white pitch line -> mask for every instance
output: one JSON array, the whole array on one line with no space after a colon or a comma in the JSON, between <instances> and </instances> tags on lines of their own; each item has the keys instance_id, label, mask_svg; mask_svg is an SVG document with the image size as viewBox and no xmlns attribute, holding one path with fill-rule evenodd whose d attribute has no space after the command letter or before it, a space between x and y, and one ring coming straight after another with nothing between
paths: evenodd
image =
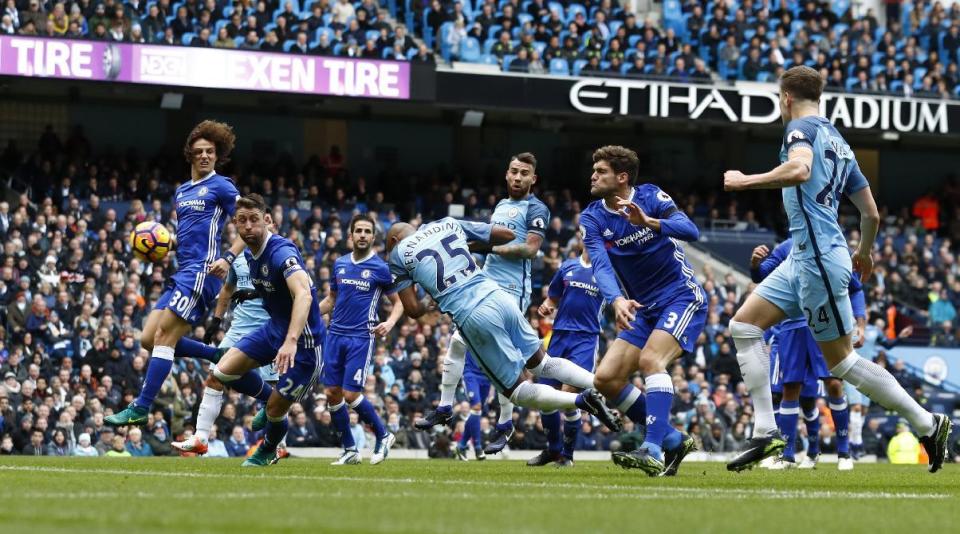
<instances>
[{"instance_id":1,"label":"white pitch line","mask_svg":"<svg viewBox=\"0 0 960 534\"><path fill-rule=\"evenodd\" d=\"M0 466L0 471L18 471L48 473L76 473L80 474L182 478L195 478L269 480L300 480L324 482L366 482L392 484L424 484L462 486L550 490L565 489L582 491L575 497L618 498L604 491L630 492L623 498L665 498L679 494L695 494L702 498L740 498L745 497L765 499L830 499L841 498L908 499L949 499L952 495L937 493L882 492L859 492L824 490L789 490L734 488L701 488L658 486L601 485L580 483L547 482L485 481L467 480L340 476L281 474L266 474L248 475L220 473L177 472L111 469L87 469L35 466ZM592 495L583 491L599 492Z\"/></svg>"}]
</instances>

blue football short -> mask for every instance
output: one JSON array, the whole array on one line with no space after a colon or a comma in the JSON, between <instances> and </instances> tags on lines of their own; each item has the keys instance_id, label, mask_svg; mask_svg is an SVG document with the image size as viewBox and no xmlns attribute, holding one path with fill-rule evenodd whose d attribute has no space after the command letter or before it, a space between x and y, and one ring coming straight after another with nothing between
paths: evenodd
<instances>
[{"instance_id":1,"label":"blue football short","mask_svg":"<svg viewBox=\"0 0 960 534\"><path fill-rule=\"evenodd\" d=\"M341 387L345 390L356 392L362 391L375 347L375 338L371 335L359 337L339 335L328 331L324 347L324 364L322 379L325 387Z\"/></svg>"},{"instance_id":2,"label":"blue football short","mask_svg":"<svg viewBox=\"0 0 960 534\"><path fill-rule=\"evenodd\" d=\"M294 401L300 400L312 386L321 373L323 360L321 346L310 348L299 346L292 365L286 372L279 375L277 382L276 391L287 400ZM286 336L286 328L279 328L271 322L265 324L242 338L234 347L239 350L262 366L272 364Z\"/></svg>"}]
</instances>

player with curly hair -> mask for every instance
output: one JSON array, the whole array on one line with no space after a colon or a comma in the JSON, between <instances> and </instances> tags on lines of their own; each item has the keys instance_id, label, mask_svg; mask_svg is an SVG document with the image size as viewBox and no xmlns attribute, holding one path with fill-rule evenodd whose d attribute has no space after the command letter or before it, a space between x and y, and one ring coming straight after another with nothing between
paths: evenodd
<instances>
[{"instance_id":1,"label":"player with curly hair","mask_svg":"<svg viewBox=\"0 0 960 534\"><path fill-rule=\"evenodd\" d=\"M222 286L222 280L236 256L243 250L243 240L237 240L228 251L221 256L221 235L226 221L233 215L239 192L231 179L217 173L216 168L227 163L237 138L229 124L206 120L193 127L184 146L184 156L191 168L190 180L176 188L174 200L178 223L175 239L177 271L167 279L165 290L146 319L140 341L143 348L152 353L140 396L124 410L105 419L109 425L144 425L159 389L170 373L175 355L204 358L215 362L218 358L216 349L186 337L192 327L204 318ZM269 385L260 384L233 384L239 391L261 397Z\"/></svg>"}]
</instances>

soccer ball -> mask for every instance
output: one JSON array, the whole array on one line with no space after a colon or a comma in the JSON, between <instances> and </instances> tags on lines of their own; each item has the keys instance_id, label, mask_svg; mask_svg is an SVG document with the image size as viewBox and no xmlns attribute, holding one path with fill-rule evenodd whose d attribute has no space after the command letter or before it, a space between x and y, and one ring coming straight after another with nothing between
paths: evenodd
<instances>
[{"instance_id":1,"label":"soccer ball","mask_svg":"<svg viewBox=\"0 0 960 534\"><path fill-rule=\"evenodd\" d=\"M161 261L169 252L171 245L171 238L168 229L164 226L155 222L142 222L136 226L130 236L130 246L134 253L135 257L143 261L148 261L154 263Z\"/></svg>"}]
</instances>

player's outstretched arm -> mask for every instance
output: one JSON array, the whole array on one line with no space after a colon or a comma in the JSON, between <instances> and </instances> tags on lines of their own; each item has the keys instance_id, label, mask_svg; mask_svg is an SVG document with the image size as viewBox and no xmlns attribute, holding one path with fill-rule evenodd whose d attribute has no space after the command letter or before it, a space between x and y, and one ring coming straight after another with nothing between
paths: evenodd
<instances>
[{"instance_id":1,"label":"player's outstretched arm","mask_svg":"<svg viewBox=\"0 0 960 534\"><path fill-rule=\"evenodd\" d=\"M276 364L278 373L283 374L292 366L297 349L297 343L306 324L313 298L310 289L310 280L305 271L299 270L286 277L287 285L293 299L290 322L285 340L277 355Z\"/></svg>"},{"instance_id":2,"label":"player's outstretched arm","mask_svg":"<svg viewBox=\"0 0 960 534\"><path fill-rule=\"evenodd\" d=\"M206 326L203 342L209 344L220 327L223 318L229 306L230 300L236 288L233 284L227 283L222 288L218 295L214 311Z\"/></svg>"},{"instance_id":3,"label":"player's outstretched arm","mask_svg":"<svg viewBox=\"0 0 960 534\"><path fill-rule=\"evenodd\" d=\"M328 295L323 298L319 304L319 310L322 315L327 315L331 313L335 306L337 297L337 291L331 289L328 294Z\"/></svg>"},{"instance_id":4,"label":"player's outstretched arm","mask_svg":"<svg viewBox=\"0 0 960 534\"><path fill-rule=\"evenodd\" d=\"M516 236L513 231L505 227L491 225L490 236L488 242L493 247L506 244L514 240Z\"/></svg>"},{"instance_id":5,"label":"player's outstretched arm","mask_svg":"<svg viewBox=\"0 0 960 534\"><path fill-rule=\"evenodd\" d=\"M810 177L813 161L813 152L809 145L799 145L791 148L788 154L788 160L767 173L748 175L736 170L727 170L724 175L724 191L739 191L755 189L780 189L801 184L807 181Z\"/></svg>"},{"instance_id":6,"label":"player's outstretched arm","mask_svg":"<svg viewBox=\"0 0 960 534\"><path fill-rule=\"evenodd\" d=\"M871 253L878 231L880 219L878 210L869 185L847 195L859 211L861 216L860 228L861 240L852 258L854 270L859 273L862 282L866 282L872 274L873 264Z\"/></svg>"},{"instance_id":7,"label":"player's outstretched arm","mask_svg":"<svg viewBox=\"0 0 960 534\"><path fill-rule=\"evenodd\" d=\"M209 267L208 272L213 275L219 278L224 279L229 271L231 265L234 259L243 251L246 246L244 242L241 238L237 237L232 243L230 248L222 257L217 260Z\"/></svg>"},{"instance_id":8,"label":"player's outstretched arm","mask_svg":"<svg viewBox=\"0 0 960 534\"><path fill-rule=\"evenodd\" d=\"M373 330L375 335L382 337L385 337L394 327L404 313L405 308L404 307L399 296L395 293L387 295L387 297L393 306L390 314L386 320L375 326Z\"/></svg>"},{"instance_id":9,"label":"player's outstretched arm","mask_svg":"<svg viewBox=\"0 0 960 534\"><path fill-rule=\"evenodd\" d=\"M515 244L508 244L493 246L491 252L510 259L534 259L539 251L543 241L543 236L537 234L529 233L526 242Z\"/></svg>"},{"instance_id":10,"label":"player's outstretched arm","mask_svg":"<svg viewBox=\"0 0 960 534\"><path fill-rule=\"evenodd\" d=\"M398 291L397 295L403 307L403 312L409 317L416 319L431 311L433 307L417 298L416 286L412 284L407 287Z\"/></svg>"}]
</instances>

